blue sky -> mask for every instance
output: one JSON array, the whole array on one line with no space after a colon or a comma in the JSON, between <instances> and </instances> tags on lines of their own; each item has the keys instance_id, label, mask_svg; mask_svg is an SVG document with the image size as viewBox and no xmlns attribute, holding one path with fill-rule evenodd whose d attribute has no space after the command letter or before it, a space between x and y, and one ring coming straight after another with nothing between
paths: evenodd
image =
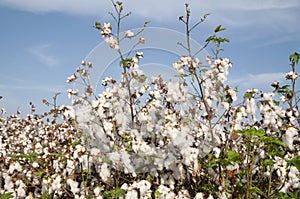
<instances>
[{"instance_id":1,"label":"blue sky","mask_svg":"<svg viewBox=\"0 0 300 199\"><path fill-rule=\"evenodd\" d=\"M93 28L94 22L113 22L108 12L114 10L110 0L66 0L62 1L56 0L0 0L0 66L1 70L0 77L0 96L4 96L0 101L0 108L5 107L10 115L19 109L22 113L28 113L30 100L36 105L38 113L48 109L41 102L43 98L51 100L55 93L62 92L58 97L58 104L68 104L66 89L73 87L66 83L66 78L72 74L80 63L102 40L98 31ZM142 27L144 21L151 20L150 27L159 27L184 33L184 25L178 21L178 17L184 14L185 8L184 4L188 2L191 6L193 24L206 13L211 13L206 22L192 32L192 38L201 44L212 32L217 25L221 24L228 29L221 35L229 38L231 42L223 46L226 51L220 55L230 58L233 63L230 78L231 84L240 86L240 90L253 87L270 90L269 84L274 80L282 80L285 72L289 72L289 65L288 56L295 51L300 52L300 0L294 0L285 1L279 0L249 0L245 1L235 0L220 1L214 0L175 0L154 1L150 0L141 0L137 1L124 1L125 11L132 11L132 15L124 20L124 30ZM164 60L167 55L151 58L154 63ZM176 60L171 56L171 63ZM159 42L161 36L157 35L157 39Z\"/></svg>"}]
</instances>

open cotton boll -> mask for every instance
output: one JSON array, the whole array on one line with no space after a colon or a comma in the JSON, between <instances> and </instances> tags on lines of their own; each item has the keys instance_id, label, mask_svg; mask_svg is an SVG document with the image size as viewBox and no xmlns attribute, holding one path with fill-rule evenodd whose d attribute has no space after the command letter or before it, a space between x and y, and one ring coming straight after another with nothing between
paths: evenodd
<instances>
[{"instance_id":1,"label":"open cotton boll","mask_svg":"<svg viewBox=\"0 0 300 199\"><path fill-rule=\"evenodd\" d=\"M294 150L294 148L293 144L294 138L298 133L296 128L292 127L291 127L287 129L283 138L283 142L285 142L288 146L290 150Z\"/></svg>"}]
</instances>

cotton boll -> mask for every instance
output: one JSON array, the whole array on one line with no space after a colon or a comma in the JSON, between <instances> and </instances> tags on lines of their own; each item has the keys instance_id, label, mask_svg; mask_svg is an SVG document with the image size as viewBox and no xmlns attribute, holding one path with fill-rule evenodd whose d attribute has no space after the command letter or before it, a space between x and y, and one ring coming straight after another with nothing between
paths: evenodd
<instances>
[{"instance_id":1,"label":"cotton boll","mask_svg":"<svg viewBox=\"0 0 300 199\"><path fill-rule=\"evenodd\" d=\"M283 138L283 142L285 142L288 146L290 150L294 150L294 148L293 144L294 138L298 133L296 128L292 127L291 127L287 129Z\"/></svg>"},{"instance_id":2,"label":"cotton boll","mask_svg":"<svg viewBox=\"0 0 300 199\"><path fill-rule=\"evenodd\" d=\"M67 184L71 187L71 191L75 196L77 192L78 193L80 190L78 187L79 183L69 178L67 181Z\"/></svg>"},{"instance_id":3,"label":"cotton boll","mask_svg":"<svg viewBox=\"0 0 300 199\"><path fill-rule=\"evenodd\" d=\"M107 163L103 163L101 167L100 176L101 177L103 181L107 181L108 180L110 176L110 172L109 165Z\"/></svg>"}]
</instances>

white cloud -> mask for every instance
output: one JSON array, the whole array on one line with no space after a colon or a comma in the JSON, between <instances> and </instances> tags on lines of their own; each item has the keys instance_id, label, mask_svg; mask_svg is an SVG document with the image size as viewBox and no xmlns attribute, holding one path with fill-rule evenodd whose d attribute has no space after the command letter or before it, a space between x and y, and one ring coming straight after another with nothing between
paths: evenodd
<instances>
[{"instance_id":1,"label":"white cloud","mask_svg":"<svg viewBox=\"0 0 300 199\"><path fill-rule=\"evenodd\" d=\"M160 22L173 23L177 23L177 19L180 15L184 15L186 2L190 3L192 12L192 20L202 17L207 12L213 13L207 23L220 24L232 30L236 27L243 34L250 33L244 37L254 40L259 37L263 37L267 38L271 36L270 40L276 40L287 33L293 34L300 32L300 26L298 26L298 20L300 16L300 0L294 0L285 1L279 0L254 0L250 1L232 0L223 1L217 0L200 0L196 1L182 0L165 0L161 1L145 0L131 1L127 0L123 0L126 12L133 11L133 17L140 17L144 20L156 20ZM0 0L0 6L2 5L21 10L37 13L59 12L78 15L86 15L109 18L108 11L113 11L111 0L35 0ZM299 39L299 36L294 36L291 40Z\"/></svg>"},{"instance_id":2,"label":"white cloud","mask_svg":"<svg viewBox=\"0 0 300 199\"><path fill-rule=\"evenodd\" d=\"M44 92L46 93L51 92L55 93L56 92L66 91L67 89L67 87L63 85L49 85L43 84L45 85L39 84L40 85L34 84L28 84L23 83L23 85L17 84L2 84L4 83L0 84L0 88L4 91L4 90L18 92Z\"/></svg>"},{"instance_id":3,"label":"white cloud","mask_svg":"<svg viewBox=\"0 0 300 199\"><path fill-rule=\"evenodd\" d=\"M48 66L56 66L58 63L58 61L54 56L46 51L52 47L52 44L40 44L42 45L37 45L30 48L29 47L29 52L35 56L39 61Z\"/></svg>"},{"instance_id":4,"label":"white cloud","mask_svg":"<svg viewBox=\"0 0 300 199\"><path fill-rule=\"evenodd\" d=\"M247 89L254 88L260 89L264 91L266 90L270 90L272 82L277 81L281 82L280 83L285 81L285 73L277 72L279 73L271 73L251 74L247 74L243 76L235 77L231 77L229 80L229 85L234 86L238 86L239 90L243 91Z\"/></svg>"},{"instance_id":5,"label":"white cloud","mask_svg":"<svg viewBox=\"0 0 300 199\"><path fill-rule=\"evenodd\" d=\"M166 0L162 1L144 0L135 1L123 0L125 7L126 8L133 11L139 15L144 16L150 16L159 20L169 20L171 16L173 20L178 13L184 13L184 6L186 2L190 3L193 10L195 11L218 11L222 10L233 11L251 11L276 9L279 10L293 8L299 8L300 4L299 0L291 0L287 1L277 0L254 0L250 1L230 0L225 1L213 0L190 1L184 0ZM16 0L0 0L0 4L22 10L33 12L52 12L54 11L71 13L75 14L92 15L96 15L107 14L108 10L113 8L110 0L63 0L65 1L57 0L22 0L24 1Z\"/></svg>"}]
</instances>

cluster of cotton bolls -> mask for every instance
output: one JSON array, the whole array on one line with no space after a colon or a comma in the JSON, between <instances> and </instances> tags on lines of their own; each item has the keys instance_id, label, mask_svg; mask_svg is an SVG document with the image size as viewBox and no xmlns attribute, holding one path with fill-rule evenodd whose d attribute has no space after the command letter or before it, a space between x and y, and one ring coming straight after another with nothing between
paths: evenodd
<instances>
[{"instance_id":1,"label":"cluster of cotton bolls","mask_svg":"<svg viewBox=\"0 0 300 199\"><path fill-rule=\"evenodd\" d=\"M0 175L0 195L10 193L13 198L36 198L48 195L55 198L65 197L73 192L72 183L69 183L70 187L65 183L73 179L78 178L77 170L79 165L84 165L84 159L86 159L87 152L85 148L81 143L81 137L74 126L63 114L66 111L61 111L57 109L52 110L42 115L35 114L27 115L24 119L18 114L0 118L0 160L1 164ZM61 110L68 110L70 109L61 107ZM59 114L63 118L58 118Z\"/></svg>"},{"instance_id":2,"label":"cluster of cotton bolls","mask_svg":"<svg viewBox=\"0 0 300 199\"><path fill-rule=\"evenodd\" d=\"M247 177L244 172L249 164L255 164L251 169L252 175L257 176L261 169L276 173L272 175L272 180L277 182L277 188L288 182L281 191L299 189L298 171L295 166L288 165L287 161L293 159L296 155L274 156L265 151L267 147L277 147L281 150L294 150L297 131L294 120L287 116L282 107L276 105L272 99L273 93L262 93L260 98L258 90L254 89L247 90L248 97L244 97L244 102L234 106L233 103L237 101L236 91L225 84L231 63L228 59L215 60L210 69L202 73L203 98L191 93L184 79L180 79L176 82L165 81L160 77L153 77L149 83L145 78L142 71L138 66L138 60L133 58L134 62L127 70L131 82L129 90L124 80L118 83L110 77L103 80L106 90L90 100L84 97L80 99L83 103L78 106L74 117L79 128L91 136L90 144L100 152L109 162L98 166L101 178L115 187L121 187L125 192L119 197L134 198L142 198L150 195L159 198L187 198L194 197L199 198L214 197L209 193L196 188L197 183L215 183L211 188L218 187L219 191L213 192L213 196L232 197L237 196L226 191L224 187L236 187L247 184ZM239 160L233 160L223 165L215 159L228 156L229 152L237 155ZM275 165L277 161L284 161L282 167L267 165L262 168L259 164L264 161L270 161ZM147 191L142 191L138 185L141 181L153 184ZM132 184L128 184L126 180L115 179L119 175L123 175L130 179L135 179ZM257 143L250 147L254 154L249 154L248 141ZM253 137L243 134L243 130L255 133ZM223 113L215 111L221 105ZM264 135L255 134L263 129ZM131 104L133 109L133 118L130 114ZM274 135L275 131L281 131L286 132ZM262 182L268 182L268 178L262 178ZM295 126L284 130L287 125ZM266 135L273 136L268 141ZM226 179L222 179L222 175L227 175ZM215 169L218 164L222 169ZM138 68L139 73L133 72ZM268 142L275 142L273 146ZM207 117L209 110L211 115ZM286 172L280 173L280 169ZM258 184L263 187L263 183ZM194 187L192 192L190 187ZM130 105L130 97L132 101ZM261 139L261 143L257 142Z\"/></svg>"}]
</instances>

